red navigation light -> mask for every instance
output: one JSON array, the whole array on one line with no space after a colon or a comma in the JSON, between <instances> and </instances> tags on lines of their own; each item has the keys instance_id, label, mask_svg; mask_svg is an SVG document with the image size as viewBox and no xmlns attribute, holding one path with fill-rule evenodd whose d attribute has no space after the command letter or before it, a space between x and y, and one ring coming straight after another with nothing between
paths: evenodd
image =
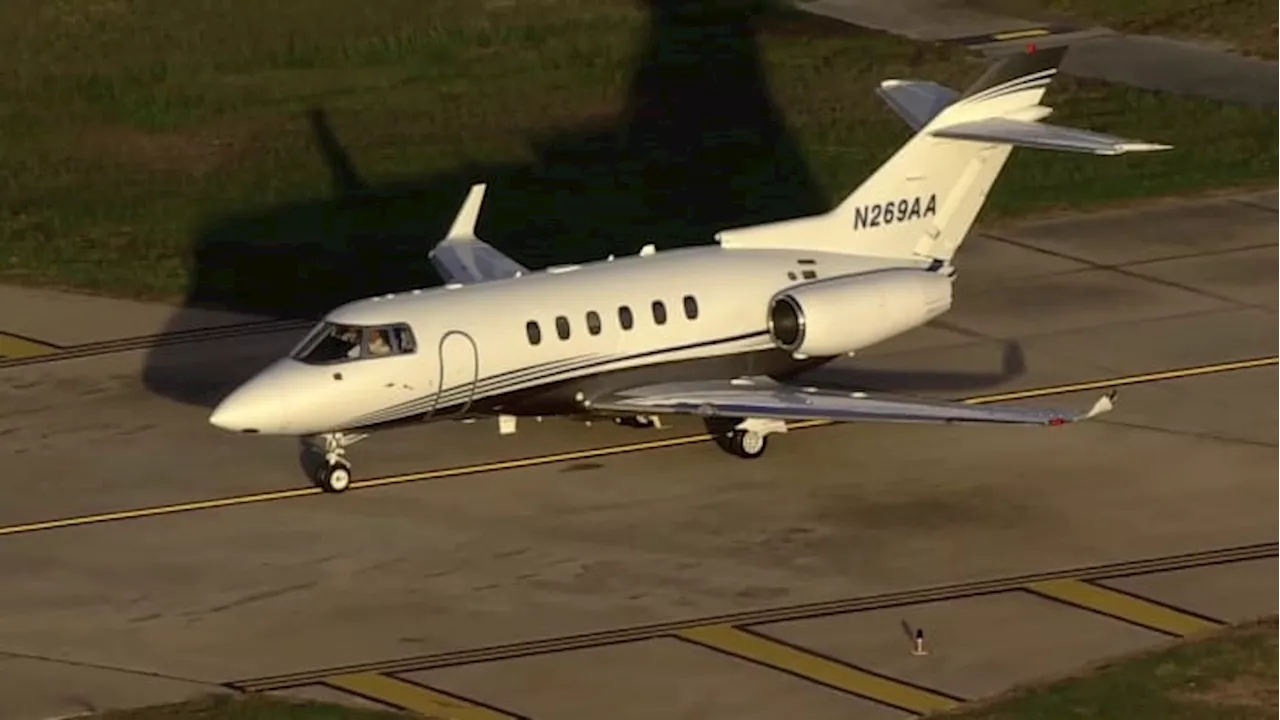
<instances>
[{"instance_id":1,"label":"red navigation light","mask_svg":"<svg viewBox=\"0 0 1280 720\"><path fill-rule=\"evenodd\" d=\"M1066 420L1060 417L1055 417L1049 420L1049 426L1059 426L1065 424Z\"/></svg>"},{"instance_id":2,"label":"red navigation light","mask_svg":"<svg viewBox=\"0 0 1280 720\"><path fill-rule=\"evenodd\" d=\"M1034 43L1027 43L1027 54L1031 54L1036 52L1036 47Z\"/></svg>"}]
</instances>

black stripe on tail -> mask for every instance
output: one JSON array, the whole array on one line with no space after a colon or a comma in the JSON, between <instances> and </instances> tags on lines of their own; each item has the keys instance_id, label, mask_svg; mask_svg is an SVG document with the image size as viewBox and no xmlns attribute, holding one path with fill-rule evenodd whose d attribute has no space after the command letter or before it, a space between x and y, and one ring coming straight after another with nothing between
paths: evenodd
<instances>
[{"instance_id":1,"label":"black stripe on tail","mask_svg":"<svg viewBox=\"0 0 1280 720\"><path fill-rule=\"evenodd\" d=\"M1070 46L1063 45L1024 53L1019 53L1007 56L988 68L980 78L963 93L961 100L1014 80L1049 70L1056 70L1061 64Z\"/></svg>"}]
</instances>

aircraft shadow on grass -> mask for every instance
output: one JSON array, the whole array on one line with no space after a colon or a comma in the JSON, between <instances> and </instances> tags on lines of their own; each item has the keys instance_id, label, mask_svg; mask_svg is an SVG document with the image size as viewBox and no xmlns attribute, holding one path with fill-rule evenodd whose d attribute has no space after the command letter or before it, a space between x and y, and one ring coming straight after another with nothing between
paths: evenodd
<instances>
[{"instance_id":1,"label":"aircraft shadow on grass","mask_svg":"<svg viewBox=\"0 0 1280 720\"><path fill-rule=\"evenodd\" d=\"M829 204L768 90L755 38L755 25L762 11L754 0L695 3L684 0L649 0L649 28L622 112L613 120L569 129L536 144L536 160L529 164L467 166L434 176L383 184L360 173L321 108L309 114L314 138L332 176L333 196L214 220L202 228L195 239L193 277L184 305L189 309L216 308L280 317L317 318L336 305L355 298L440 283L426 253L442 237L471 183L486 182L489 186L478 229L481 237L530 268L634 253L650 241L662 249L710 242L716 230L825 211ZM154 348L147 359L142 380L151 391L185 403L211 406L230 389L273 360L272 356L248 357L193 375L190 346L173 345ZM192 326L181 310L170 323L175 329Z\"/></svg>"}]
</instances>

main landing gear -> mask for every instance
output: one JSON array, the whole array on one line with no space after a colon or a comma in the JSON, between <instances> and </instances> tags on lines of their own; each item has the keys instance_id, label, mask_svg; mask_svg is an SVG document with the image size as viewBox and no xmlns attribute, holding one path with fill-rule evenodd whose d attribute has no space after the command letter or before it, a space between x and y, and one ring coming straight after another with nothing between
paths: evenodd
<instances>
[{"instance_id":1,"label":"main landing gear","mask_svg":"<svg viewBox=\"0 0 1280 720\"><path fill-rule=\"evenodd\" d=\"M364 434L336 432L312 437L304 440L307 448L314 454L320 456L320 460L311 470L314 479L319 487L327 492L338 493L345 491L352 481L352 466L345 456L346 448L369 436Z\"/></svg>"},{"instance_id":2,"label":"main landing gear","mask_svg":"<svg viewBox=\"0 0 1280 720\"><path fill-rule=\"evenodd\" d=\"M770 434L788 431L785 421L756 418L739 419L708 418L707 423L708 429L721 449L742 459L756 459L762 456L767 448L767 438Z\"/></svg>"}]
</instances>

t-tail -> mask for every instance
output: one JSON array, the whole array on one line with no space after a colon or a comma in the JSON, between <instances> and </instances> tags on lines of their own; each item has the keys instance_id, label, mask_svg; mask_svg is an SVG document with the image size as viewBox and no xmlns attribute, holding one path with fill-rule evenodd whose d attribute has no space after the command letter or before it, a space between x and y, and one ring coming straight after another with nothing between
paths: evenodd
<instances>
[{"instance_id":1,"label":"t-tail","mask_svg":"<svg viewBox=\"0 0 1280 720\"><path fill-rule=\"evenodd\" d=\"M1053 111L1040 103L1067 51L1065 46L1012 55L996 62L963 94L929 81L885 80L877 92L916 132L896 153L834 209L826 214L722 231L715 238L725 248L791 249L931 261L948 264L965 238L1014 147L1114 155L1130 152L1164 150L1172 146L1141 142L1039 122Z\"/></svg>"}]
</instances>

